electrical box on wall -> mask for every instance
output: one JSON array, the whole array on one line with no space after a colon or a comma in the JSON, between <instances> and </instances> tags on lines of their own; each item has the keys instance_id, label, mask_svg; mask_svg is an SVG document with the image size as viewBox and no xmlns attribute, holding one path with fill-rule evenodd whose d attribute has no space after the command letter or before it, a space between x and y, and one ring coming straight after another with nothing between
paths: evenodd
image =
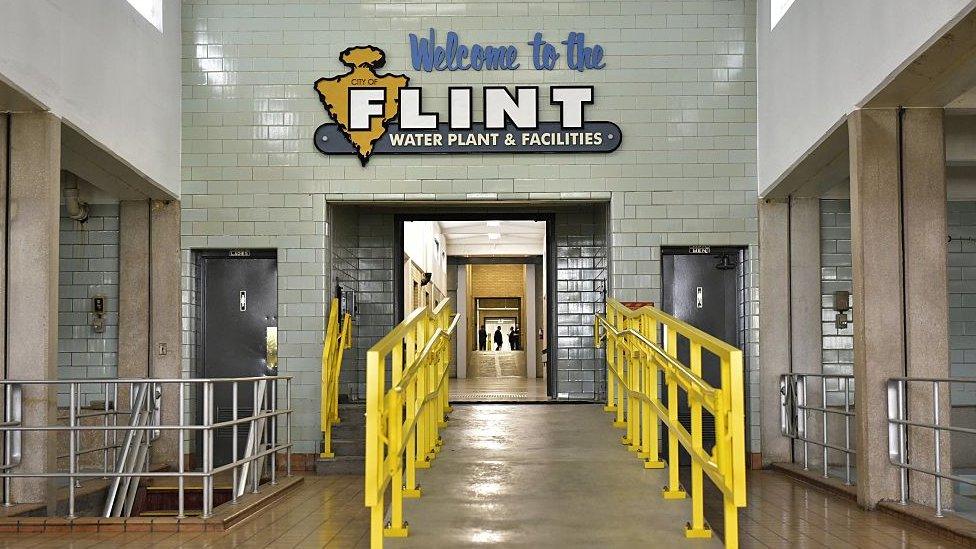
<instances>
[{"instance_id":1,"label":"electrical box on wall","mask_svg":"<svg viewBox=\"0 0 976 549\"><path fill-rule=\"evenodd\" d=\"M336 296L339 300L340 314L349 314L355 317L356 313L356 298L355 291L350 289L345 288L340 285L337 285L335 290L336 292Z\"/></svg>"},{"instance_id":2,"label":"electrical box on wall","mask_svg":"<svg viewBox=\"0 0 976 549\"><path fill-rule=\"evenodd\" d=\"M96 296L92 298L92 319L91 324L92 328L95 333L105 333L105 296Z\"/></svg>"}]
</instances>

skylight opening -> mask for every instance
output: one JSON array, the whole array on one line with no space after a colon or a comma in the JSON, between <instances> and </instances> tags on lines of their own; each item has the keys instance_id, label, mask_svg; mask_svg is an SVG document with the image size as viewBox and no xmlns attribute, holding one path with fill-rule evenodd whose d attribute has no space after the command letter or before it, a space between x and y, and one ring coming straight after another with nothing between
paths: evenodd
<instances>
[{"instance_id":1,"label":"skylight opening","mask_svg":"<svg viewBox=\"0 0 976 549\"><path fill-rule=\"evenodd\" d=\"M771 24L770 29L772 30L778 23L786 13L795 1L796 0L771 0L770 5L770 16Z\"/></svg>"},{"instance_id":2,"label":"skylight opening","mask_svg":"<svg viewBox=\"0 0 976 549\"><path fill-rule=\"evenodd\" d=\"M162 0L126 0L129 4L147 20L151 23L162 33Z\"/></svg>"}]
</instances>

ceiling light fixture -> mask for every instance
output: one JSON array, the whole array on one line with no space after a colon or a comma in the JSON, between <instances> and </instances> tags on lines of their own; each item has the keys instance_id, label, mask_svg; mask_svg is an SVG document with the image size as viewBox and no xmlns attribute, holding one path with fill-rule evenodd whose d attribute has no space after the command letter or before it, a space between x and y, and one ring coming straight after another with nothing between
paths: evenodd
<instances>
[{"instance_id":1,"label":"ceiling light fixture","mask_svg":"<svg viewBox=\"0 0 976 549\"><path fill-rule=\"evenodd\" d=\"M499 227L501 224L501 222L499 221L487 221L487 225L490 227Z\"/></svg>"}]
</instances>

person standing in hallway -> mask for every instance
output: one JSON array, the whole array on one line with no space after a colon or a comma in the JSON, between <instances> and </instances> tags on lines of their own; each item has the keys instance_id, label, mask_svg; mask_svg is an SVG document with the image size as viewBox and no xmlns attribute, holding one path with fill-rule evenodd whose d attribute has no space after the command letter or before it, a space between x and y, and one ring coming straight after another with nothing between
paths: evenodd
<instances>
[{"instance_id":1,"label":"person standing in hallway","mask_svg":"<svg viewBox=\"0 0 976 549\"><path fill-rule=\"evenodd\" d=\"M512 327L508 335L508 339L510 350L514 351L517 350L516 335L515 329L516 328Z\"/></svg>"},{"instance_id":2,"label":"person standing in hallway","mask_svg":"<svg viewBox=\"0 0 976 549\"><path fill-rule=\"evenodd\" d=\"M512 350L517 350L515 351L521 350L521 334L520 329L516 326L514 329Z\"/></svg>"},{"instance_id":3,"label":"person standing in hallway","mask_svg":"<svg viewBox=\"0 0 976 549\"><path fill-rule=\"evenodd\" d=\"M501 326L497 326L496 330L493 335L493 340L496 346L495 351L500 351L503 344L503 337L501 329Z\"/></svg>"},{"instance_id":4,"label":"person standing in hallway","mask_svg":"<svg viewBox=\"0 0 976 549\"><path fill-rule=\"evenodd\" d=\"M482 325L479 329L478 336L478 350L483 351L487 350L487 339L488 335L487 333L486 326Z\"/></svg>"}]
</instances>

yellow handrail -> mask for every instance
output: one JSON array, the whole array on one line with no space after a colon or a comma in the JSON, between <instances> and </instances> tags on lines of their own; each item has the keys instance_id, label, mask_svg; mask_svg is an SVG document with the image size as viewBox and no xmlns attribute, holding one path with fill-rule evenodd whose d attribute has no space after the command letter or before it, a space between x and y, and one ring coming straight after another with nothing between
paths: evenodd
<instances>
[{"instance_id":1,"label":"yellow handrail","mask_svg":"<svg viewBox=\"0 0 976 549\"><path fill-rule=\"evenodd\" d=\"M448 384L450 353L450 341L458 322L458 315L451 315L448 299L444 299L432 310L428 307L418 308L367 352L367 371L365 505L371 508L371 549L382 548L383 537L406 537L409 530L403 516L403 498L419 498L422 492L416 482L416 469L428 468L443 443L439 436L439 430L446 425L446 414L451 411L448 401ZM390 490L391 521L384 527L384 506L387 490Z\"/></svg>"},{"instance_id":2,"label":"yellow handrail","mask_svg":"<svg viewBox=\"0 0 976 549\"><path fill-rule=\"evenodd\" d=\"M665 499L685 499L687 495L679 480L679 442L691 458L692 519L686 526L686 538L712 537L711 530L704 519L703 472L717 486L723 497L726 548L738 548L737 508L746 506L743 361L741 350L655 308L647 306L632 310L615 300L610 299L605 316L596 315L594 337L597 348L606 337L607 381L607 411L616 413L614 425L627 430L622 442L643 460L646 469L668 468L668 484L661 493ZM713 387L702 378L703 351L718 357L721 369L721 386ZM715 446L710 450L703 447L702 410L715 417ZM678 419L678 390L686 394L691 413L691 430L686 429ZM659 459L658 423L662 422L667 432L669 463ZM690 364L686 366L677 359L678 337L688 341ZM661 402L661 374L667 391L667 403ZM659 342L659 327L663 327L664 343Z\"/></svg>"},{"instance_id":3,"label":"yellow handrail","mask_svg":"<svg viewBox=\"0 0 976 549\"><path fill-rule=\"evenodd\" d=\"M343 314L341 325L339 319L339 299L332 299L329 316L323 344L321 382L321 429L323 436L323 447L319 457L326 458L334 458L332 447L332 427L340 423L338 408L339 384L339 377L344 350L351 347L351 336L352 316L348 313Z\"/></svg>"}]
</instances>

